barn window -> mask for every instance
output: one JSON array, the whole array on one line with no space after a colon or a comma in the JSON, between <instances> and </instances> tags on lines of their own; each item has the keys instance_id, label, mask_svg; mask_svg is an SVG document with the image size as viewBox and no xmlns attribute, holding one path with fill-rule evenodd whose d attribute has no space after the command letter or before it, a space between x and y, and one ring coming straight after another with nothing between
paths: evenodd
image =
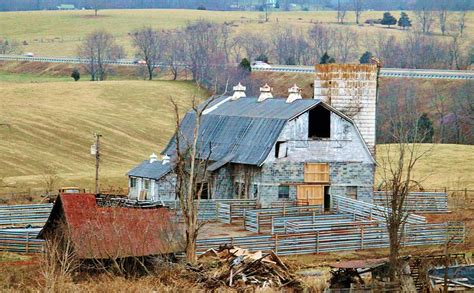
<instances>
[{"instance_id":1,"label":"barn window","mask_svg":"<svg viewBox=\"0 0 474 293\"><path fill-rule=\"evenodd\" d=\"M202 187L201 199L208 199L210 198L209 195L208 183L206 182L202 182L204 183L197 183L197 189L195 190L199 191L201 188ZM197 198L197 193L196 191L195 198Z\"/></svg>"},{"instance_id":2,"label":"barn window","mask_svg":"<svg viewBox=\"0 0 474 293\"><path fill-rule=\"evenodd\" d=\"M347 197L352 199L357 200L357 196L358 190L357 186L347 186L346 189L346 195Z\"/></svg>"},{"instance_id":3,"label":"barn window","mask_svg":"<svg viewBox=\"0 0 474 293\"><path fill-rule=\"evenodd\" d=\"M308 134L308 138L330 138L330 117L331 112L325 108L321 106L317 106L309 111Z\"/></svg>"},{"instance_id":4,"label":"barn window","mask_svg":"<svg viewBox=\"0 0 474 293\"><path fill-rule=\"evenodd\" d=\"M283 185L278 187L278 198L281 199L288 199L289 197L289 186Z\"/></svg>"},{"instance_id":5,"label":"barn window","mask_svg":"<svg viewBox=\"0 0 474 293\"><path fill-rule=\"evenodd\" d=\"M135 188L137 185L137 179L132 177L130 179L130 188Z\"/></svg>"},{"instance_id":6,"label":"barn window","mask_svg":"<svg viewBox=\"0 0 474 293\"><path fill-rule=\"evenodd\" d=\"M287 142L281 141L277 141L275 147L275 158L282 158L287 157Z\"/></svg>"},{"instance_id":7,"label":"barn window","mask_svg":"<svg viewBox=\"0 0 474 293\"><path fill-rule=\"evenodd\" d=\"M150 181L149 179L145 179L143 182L143 188L147 190L151 189L150 188Z\"/></svg>"}]
</instances>

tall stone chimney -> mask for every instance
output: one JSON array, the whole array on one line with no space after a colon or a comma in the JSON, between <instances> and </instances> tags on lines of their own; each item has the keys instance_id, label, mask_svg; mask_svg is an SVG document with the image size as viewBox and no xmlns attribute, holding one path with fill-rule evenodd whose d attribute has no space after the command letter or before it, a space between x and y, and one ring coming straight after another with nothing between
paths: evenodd
<instances>
[{"instance_id":1,"label":"tall stone chimney","mask_svg":"<svg viewBox=\"0 0 474 293\"><path fill-rule=\"evenodd\" d=\"M368 147L372 154L375 155L376 127L376 111L377 69L376 65L366 64L357 65L355 64L325 64L323 65L316 65L316 75L314 85L314 98L324 101L353 119Z\"/></svg>"}]
</instances>

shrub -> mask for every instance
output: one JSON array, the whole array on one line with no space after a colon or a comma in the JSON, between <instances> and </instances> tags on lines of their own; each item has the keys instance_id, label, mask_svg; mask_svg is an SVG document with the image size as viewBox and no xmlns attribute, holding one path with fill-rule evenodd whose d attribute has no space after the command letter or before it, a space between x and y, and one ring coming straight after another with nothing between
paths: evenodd
<instances>
[{"instance_id":1,"label":"shrub","mask_svg":"<svg viewBox=\"0 0 474 293\"><path fill-rule=\"evenodd\" d=\"M76 81L78 81L80 78L80 73L78 69L76 68L74 68L71 74L71 77Z\"/></svg>"}]
</instances>

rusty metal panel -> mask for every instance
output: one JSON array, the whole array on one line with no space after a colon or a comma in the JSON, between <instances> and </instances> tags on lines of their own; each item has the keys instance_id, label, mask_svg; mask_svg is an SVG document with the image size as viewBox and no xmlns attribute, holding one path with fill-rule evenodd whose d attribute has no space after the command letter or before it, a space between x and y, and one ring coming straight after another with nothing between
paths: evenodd
<instances>
[{"instance_id":1,"label":"rusty metal panel","mask_svg":"<svg viewBox=\"0 0 474 293\"><path fill-rule=\"evenodd\" d=\"M82 259L96 259L119 258L134 256L142 256L164 254L182 251L182 233L168 209L163 207L146 209L121 207L102 207L97 205L95 194L62 194L56 202L50 219L59 219L62 213L67 229L66 235L72 241L77 256ZM54 233L64 233L55 222L49 220L44 229ZM47 238L48 233L40 233L40 238Z\"/></svg>"}]
</instances>

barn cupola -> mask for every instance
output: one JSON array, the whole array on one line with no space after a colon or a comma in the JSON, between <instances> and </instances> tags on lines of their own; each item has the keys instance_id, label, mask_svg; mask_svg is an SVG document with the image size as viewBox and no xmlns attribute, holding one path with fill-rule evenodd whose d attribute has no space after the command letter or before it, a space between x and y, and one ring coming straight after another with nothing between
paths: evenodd
<instances>
[{"instance_id":1,"label":"barn cupola","mask_svg":"<svg viewBox=\"0 0 474 293\"><path fill-rule=\"evenodd\" d=\"M162 165L164 165L169 164L170 160L170 156L169 156L166 154L162 156Z\"/></svg>"},{"instance_id":2,"label":"barn cupola","mask_svg":"<svg viewBox=\"0 0 474 293\"><path fill-rule=\"evenodd\" d=\"M246 92L245 94L246 88L247 87L243 86L239 81L239 83L238 85L233 87L234 92L231 98L231 100L237 100L243 97L246 97Z\"/></svg>"},{"instance_id":3,"label":"barn cupola","mask_svg":"<svg viewBox=\"0 0 474 293\"><path fill-rule=\"evenodd\" d=\"M300 88L295 84L294 85L294 86L288 89L289 95L286 101L286 103L291 103L297 100L302 99L301 93L302 89Z\"/></svg>"},{"instance_id":4,"label":"barn cupola","mask_svg":"<svg viewBox=\"0 0 474 293\"><path fill-rule=\"evenodd\" d=\"M149 163L153 163L157 161L157 155L154 153L152 153L149 158Z\"/></svg>"},{"instance_id":5,"label":"barn cupola","mask_svg":"<svg viewBox=\"0 0 474 293\"><path fill-rule=\"evenodd\" d=\"M266 84L262 87L260 87L260 93L259 97L257 101L259 102L263 102L264 100L273 98L272 92L273 88L272 88L267 84Z\"/></svg>"}]
</instances>

